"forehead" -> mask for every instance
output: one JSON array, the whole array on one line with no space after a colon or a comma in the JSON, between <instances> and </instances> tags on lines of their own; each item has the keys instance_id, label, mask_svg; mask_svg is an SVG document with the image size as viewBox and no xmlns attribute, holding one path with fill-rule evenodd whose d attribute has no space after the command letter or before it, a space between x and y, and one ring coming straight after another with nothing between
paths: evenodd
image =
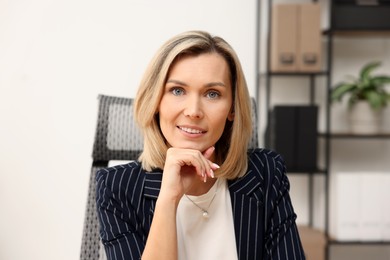
<instances>
[{"instance_id":1,"label":"forehead","mask_svg":"<svg viewBox=\"0 0 390 260\"><path fill-rule=\"evenodd\" d=\"M231 71L230 70L229 65L224 56L216 52L209 52L196 55L186 55L178 56L171 65L169 69L167 74L167 78L173 74L176 74L176 72L183 72L187 71L192 72L197 72L209 74L216 73L220 75L228 76L230 78Z\"/></svg>"},{"instance_id":2,"label":"forehead","mask_svg":"<svg viewBox=\"0 0 390 260\"><path fill-rule=\"evenodd\" d=\"M185 52L180 54L175 57L170 66L171 67L175 65L177 63L183 60L194 58L207 56L211 57L212 56L216 56L226 61L227 63L227 59L222 54L215 50L209 50L211 51L206 51L198 53L185 53Z\"/></svg>"}]
</instances>

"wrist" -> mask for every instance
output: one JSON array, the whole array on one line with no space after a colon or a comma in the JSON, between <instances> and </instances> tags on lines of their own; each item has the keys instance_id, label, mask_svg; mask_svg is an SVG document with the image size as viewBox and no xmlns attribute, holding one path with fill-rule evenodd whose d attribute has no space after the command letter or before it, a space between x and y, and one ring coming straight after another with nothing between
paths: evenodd
<instances>
[{"instance_id":1,"label":"wrist","mask_svg":"<svg viewBox=\"0 0 390 260\"><path fill-rule=\"evenodd\" d=\"M156 202L156 204L160 205L167 209L173 208L176 209L179 203L182 196L166 192L165 192L162 190L161 190Z\"/></svg>"}]
</instances>

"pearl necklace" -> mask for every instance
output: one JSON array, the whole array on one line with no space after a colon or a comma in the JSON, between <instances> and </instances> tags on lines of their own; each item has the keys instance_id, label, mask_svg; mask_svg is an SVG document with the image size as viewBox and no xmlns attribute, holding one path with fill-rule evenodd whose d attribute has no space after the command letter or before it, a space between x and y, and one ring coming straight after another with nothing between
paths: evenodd
<instances>
[{"instance_id":1,"label":"pearl necklace","mask_svg":"<svg viewBox=\"0 0 390 260\"><path fill-rule=\"evenodd\" d=\"M190 201L197 207L202 211L202 216L207 219L208 217L209 219L209 213L208 211L213 201L216 196L218 189L219 183L217 183L217 188L216 186L215 193L213 195L212 199L211 199L209 204L206 210L205 208L204 208L200 206L196 203L186 194L184 194L186 198Z\"/></svg>"}]
</instances>

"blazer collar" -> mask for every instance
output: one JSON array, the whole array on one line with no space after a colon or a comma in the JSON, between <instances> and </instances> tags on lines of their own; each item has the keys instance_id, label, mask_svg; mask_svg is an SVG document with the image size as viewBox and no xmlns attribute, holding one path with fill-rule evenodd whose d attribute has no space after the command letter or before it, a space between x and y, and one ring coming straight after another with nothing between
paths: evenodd
<instances>
[{"instance_id":1,"label":"blazer collar","mask_svg":"<svg viewBox=\"0 0 390 260\"><path fill-rule=\"evenodd\" d=\"M147 197L157 199L158 196L160 191L162 179L162 172L161 170L157 170L152 172L147 172L145 178L145 184L144 195Z\"/></svg>"},{"instance_id":2,"label":"blazer collar","mask_svg":"<svg viewBox=\"0 0 390 260\"><path fill-rule=\"evenodd\" d=\"M258 189L261 184L257 178L258 178L257 174L251 169L249 169L244 176L237 179L232 180L228 181L228 185L230 193L238 194L242 194L248 196L252 193L257 189Z\"/></svg>"}]
</instances>

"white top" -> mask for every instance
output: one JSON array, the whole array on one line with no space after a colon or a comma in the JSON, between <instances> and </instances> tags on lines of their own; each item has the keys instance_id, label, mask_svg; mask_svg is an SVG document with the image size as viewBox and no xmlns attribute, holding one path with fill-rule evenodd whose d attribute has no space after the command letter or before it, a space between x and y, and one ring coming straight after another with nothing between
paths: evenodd
<instances>
[{"instance_id":1,"label":"white top","mask_svg":"<svg viewBox=\"0 0 390 260\"><path fill-rule=\"evenodd\" d=\"M223 179L218 179L207 193L200 196L188 196L190 200L184 195L179 202L176 221L177 221L178 255L178 260L213 260L217 259L232 260L238 260L237 254L230 194L227 185L227 181ZM208 211L208 218L205 218L201 209L195 206L193 202Z\"/></svg>"}]
</instances>

